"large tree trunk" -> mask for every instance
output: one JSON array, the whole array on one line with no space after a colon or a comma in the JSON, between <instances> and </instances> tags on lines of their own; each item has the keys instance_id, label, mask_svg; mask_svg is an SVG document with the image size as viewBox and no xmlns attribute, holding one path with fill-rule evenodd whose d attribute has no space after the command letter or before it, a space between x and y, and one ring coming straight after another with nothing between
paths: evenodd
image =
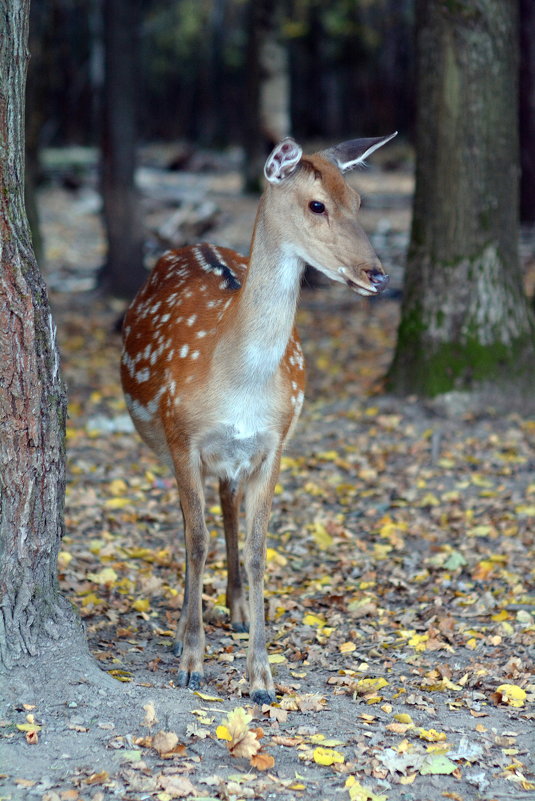
<instances>
[{"instance_id":1,"label":"large tree trunk","mask_svg":"<svg viewBox=\"0 0 535 801\"><path fill-rule=\"evenodd\" d=\"M438 0L416 0L418 78L417 163L413 222L397 348L389 376L390 387L397 392L433 396L460 390L468 402L498 406L535 405L535 325L523 290L518 251L518 166L517 109L518 39L516 3L500 0L481 0L477 4L464 0L449 4Z\"/></svg>"},{"instance_id":2,"label":"large tree trunk","mask_svg":"<svg viewBox=\"0 0 535 801\"><path fill-rule=\"evenodd\" d=\"M57 557L63 530L63 510L65 483L64 441L66 397L60 370L55 330L43 281L34 256L24 203L24 96L26 80L29 0L0 0L0 18L4 28L0 43L0 207L0 608L0 673L4 698L27 677L29 683L52 679L54 663L58 669L55 676L66 679L74 659L92 669L81 625L70 604L59 594L57 580Z\"/></svg>"},{"instance_id":3,"label":"large tree trunk","mask_svg":"<svg viewBox=\"0 0 535 801\"><path fill-rule=\"evenodd\" d=\"M104 0L105 80L102 149L102 188L108 247L106 263L101 275L103 286L113 294L128 299L132 298L146 278L146 272L143 265L143 234L141 216L135 182L137 123L137 99L139 91L139 69L138 48L140 5L138 0Z\"/></svg>"}]
</instances>

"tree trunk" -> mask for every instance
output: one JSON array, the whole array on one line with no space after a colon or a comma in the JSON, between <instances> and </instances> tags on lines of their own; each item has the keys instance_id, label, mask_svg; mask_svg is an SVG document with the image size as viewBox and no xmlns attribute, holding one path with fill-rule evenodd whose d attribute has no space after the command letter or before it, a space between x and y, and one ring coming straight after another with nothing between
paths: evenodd
<instances>
[{"instance_id":1,"label":"tree trunk","mask_svg":"<svg viewBox=\"0 0 535 801\"><path fill-rule=\"evenodd\" d=\"M522 221L531 223L535 222L535 3L531 0L520 0L520 91L519 96L520 104L519 113L520 131L521 165L520 217Z\"/></svg>"},{"instance_id":2,"label":"tree trunk","mask_svg":"<svg viewBox=\"0 0 535 801\"><path fill-rule=\"evenodd\" d=\"M279 4L277 0L250 0L247 12L247 23L248 37L246 61L246 110L243 127L245 160L244 167L244 186L247 191L258 192L261 186L261 179L264 162L270 151L278 141L290 133L289 102L289 67L286 49L280 39Z\"/></svg>"},{"instance_id":3,"label":"tree trunk","mask_svg":"<svg viewBox=\"0 0 535 801\"><path fill-rule=\"evenodd\" d=\"M64 445L66 394L60 371L55 329L50 310L45 286L34 256L24 203L24 96L26 83L29 0L0 0L0 19L4 28L0 43L0 205L0 431L0 674L8 675L2 681L4 699L25 674L29 683L52 679L51 664L55 663L63 680L67 679L69 662L76 658L91 669L81 625L70 604L59 594L57 580L57 557L63 530L63 512L65 481L65 458Z\"/></svg>"},{"instance_id":4,"label":"tree trunk","mask_svg":"<svg viewBox=\"0 0 535 801\"><path fill-rule=\"evenodd\" d=\"M535 406L535 324L523 291L518 250L518 171L517 110L518 36L516 3L492 0L445 2L441 0L417 0L417 161L414 212L397 349L388 377L391 390L431 397L458 390L470 404Z\"/></svg>"},{"instance_id":5,"label":"tree trunk","mask_svg":"<svg viewBox=\"0 0 535 801\"><path fill-rule=\"evenodd\" d=\"M137 118L137 99L139 90L138 45L140 0L104 0L105 80L102 149L102 188L108 247L107 260L101 275L103 287L113 294L128 299L132 298L146 278L146 272L143 265L143 233L138 198L135 187Z\"/></svg>"}]
</instances>

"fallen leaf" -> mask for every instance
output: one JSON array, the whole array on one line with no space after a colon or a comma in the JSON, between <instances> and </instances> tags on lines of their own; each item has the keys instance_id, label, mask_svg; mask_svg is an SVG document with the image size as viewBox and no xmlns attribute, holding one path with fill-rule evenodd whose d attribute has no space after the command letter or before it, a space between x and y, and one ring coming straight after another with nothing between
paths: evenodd
<instances>
[{"instance_id":1,"label":"fallen leaf","mask_svg":"<svg viewBox=\"0 0 535 801\"><path fill-rule=\"evenodd\" d=\"M328 766L334 764L343 764L345 760L344 755L333 749L321 746L319 746L314 749L313 756L314 762L320 765Z\"/></svg>"},{"instance_id":2,"label":"fallen leaf","mask_svg":"<svg viewBox=\"0 0 535 801\"><path fill-rule=\"evenodd\" d=\"M275 760L272 755L262 750L251 756L250 761L251 766L261 771L264 771L273 768L275 764Z\"/></svg>"},{"instance_id":3,"label":"fallen leaf","mask_svg":"<svg viewBox=\"0 0 535 801\"><path fill-rule=\"evenodd\" d=\"M195 788L190 779L182 775L173 774L171 775L160 775L158 778L158 786L162 788L171 798L179 798L195 796L199 795L199 791Z\"/></svg>"}]
</instances>

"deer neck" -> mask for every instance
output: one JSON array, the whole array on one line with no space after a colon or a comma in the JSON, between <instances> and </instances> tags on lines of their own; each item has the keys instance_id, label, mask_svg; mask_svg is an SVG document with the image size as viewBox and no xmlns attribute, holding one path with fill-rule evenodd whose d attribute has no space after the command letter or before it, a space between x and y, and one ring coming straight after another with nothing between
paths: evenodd
<instances>
[{"instance_id":1,"label":"deer neck","mask_svg":"<svg viewBox=\"0 0 535 801\"><path fill-rule=\"evenodd\" d=\"M224 338L226 350L234 367L233 373L237 381L244 384L252 383L257 386L269 383L276 374L292 333L300 287L300 280L305 265L270 228L264 196L260 202L255 224L248 267L240 293L238 308L232 310L233 318Z\"/></svg>"}]
</instances>

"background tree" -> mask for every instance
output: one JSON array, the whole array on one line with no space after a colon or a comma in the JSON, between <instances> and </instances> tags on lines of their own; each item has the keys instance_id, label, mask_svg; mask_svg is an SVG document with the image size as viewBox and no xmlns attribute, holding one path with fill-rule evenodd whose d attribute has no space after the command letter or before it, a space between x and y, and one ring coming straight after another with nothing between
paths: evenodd
<instances>
[{"instance_id":1,"label":"background tree","mask_svg":"<svg viewBox=\"0 0 535 801\"><path fill-rule=\"evenodd\" d=\"M263 165L268 153L281 138L290 134L288 61L286 49L281 37L280 4L277 0L249 0L247 12L247 33L246 71L244 113L243 117L244 185L247 192L260 190Z\"/></svg>"},{"instance_id":2,"label":"background tree","mask_svg":"<svg viewBox=\"0 0 535 801\"><path fill-rule=\"evenodd\" d=\"M57 582L57 557L63 530L63 510L65 483L65 459L64 446L66 398L60 371L55 331L44 284L34 256L24 203L24 100L26 79L29 0L0 0L0 18L4 27L0 41L0 210L0 428L0 669L3 689L17 685L22 675L16 668L30 664L33 668L24 675L43 685L54 678L65 679L76 662L81 671L92 670L80 624L71 606L59 594Z\"/></svg>"},{"instance_id":3,"label":"background tree","mask_svg":"<svg viewBox=\"0 0 535 801\"><path fill-rule=\"evenodd\" d=\"M447 3L442 0L416 0L418 78L417 83L417 164L413 222L397 348L389 377L390 387L399 392L431 396L457 389L496 402L534 404L535 348L534 322L523 289L518 250L518 156L517 116L518 36L517 4L500 0Z\"/></svg>"},{"instance_id":4,"label":"background tree","mask_svg":"<svg viewBox=\"0 0 535 801\"><path fill-rule=\"evenodd\" d=\"M535 222L535 3L530 0L520 0L520 106L519 110L521 157L521 181L520 214L522 222Z\"/></svg>"},{"instance_id":5,"label":"background tree","mask_svg":"<svg viewBox=\"0 0 535 801\"><path fill-rule=\"evenodd\" d=\"M132 298L146 277L143 261L143 230L135 179L137 132L137 113L140 77L138 51L140 8L139 0L103 0L105 59L105 72L102 141L102 191L108 250L105 264L100 276L103 285L114 294L127 298Z\"/></svg>"}]
</instances>

